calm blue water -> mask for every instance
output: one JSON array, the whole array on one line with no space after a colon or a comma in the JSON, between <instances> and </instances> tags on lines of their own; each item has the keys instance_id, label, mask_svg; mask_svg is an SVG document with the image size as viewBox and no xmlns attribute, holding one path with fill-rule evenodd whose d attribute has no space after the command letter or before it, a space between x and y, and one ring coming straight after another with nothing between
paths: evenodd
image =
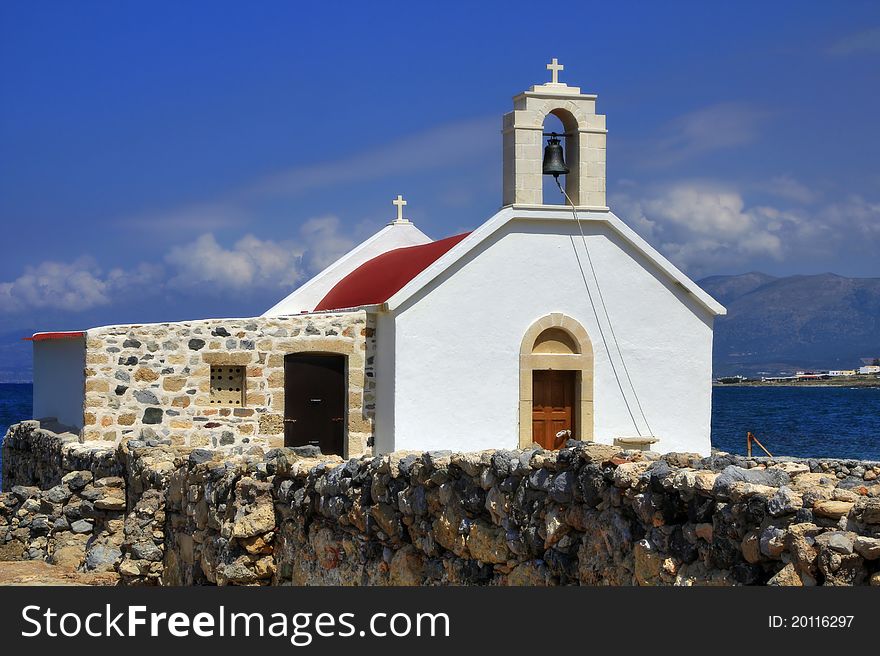
<instances>
[{"instance_id":1,"label":"calm blue water","mask_svg":"<svg viewBox=\"0 0 880 656\"><path fill-rule=\"evenodd\" d=\"M713 393L712 441L715 448L734 453L745 454L746 432L751 431L772 454L801 457L829 457L880 460L880 388L810 387L714 387ZM753 455L761 450L753 446Z\"/></svg>"},{"instance_id":2,"label":"calm blue water","mask_svg":"<svg viewBox=\"0 0 880 656\"><path fill-rule=\"evenodd\" d=\"M21 420L31 418L32 408L32 384L4 384L0 383L0 435L5 435L8 426Z\"/></svg>"},{"instance_id":3,"label":"calm blue water","mask_svg":"<svg viewBox=\"0 0 880 656\"><path fill-rule=\"evenodd\" d=\"M773 454L806 457L830 457L880 460L880 388L790 387L714 387L713 393L712 442L715 447L729 452L744 454L746 431L752 431ZM8 425L31 416L32 388L29 384L0 384L0 435L4 435Z\"/></svg>"},{"instance_id":4,"label":"calm blue water","mask_svg":"<svg viewBox=\"0 0 880 656\"><path fill-rule=\"evenodd\" d=\"M21 420L31 418L32 408L32 384L0 384L0 440L5 434L8 426ZM2 452L0 452L0 458L2 458Z\"/></svg>"}]
</instances>

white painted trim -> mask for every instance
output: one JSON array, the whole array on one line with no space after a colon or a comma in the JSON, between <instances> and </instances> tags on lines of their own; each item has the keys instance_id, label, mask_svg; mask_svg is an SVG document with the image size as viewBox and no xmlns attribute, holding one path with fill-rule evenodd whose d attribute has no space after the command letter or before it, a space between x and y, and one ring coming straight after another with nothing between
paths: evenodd
<instances>
[{"instance_id":1,"label":"white painted trim","mask_svg":"<svg viewBox=\"0 0 880 656\"><path fill-rule=\"evenodd\" d=\"M527 209L504 207L492 217L419 274L389 299L386 304L390 311L396 310L424 287L452 266L478 245L508 223L515 220L529 220L574 221L570 207L561 206L557 208ZM604 223L652 263L673 282L679 284L713 315L725 315L727 309L703 290L610 211L606 212L587 211L579 213L580 221Z\"/></svg>"}]
</instances>

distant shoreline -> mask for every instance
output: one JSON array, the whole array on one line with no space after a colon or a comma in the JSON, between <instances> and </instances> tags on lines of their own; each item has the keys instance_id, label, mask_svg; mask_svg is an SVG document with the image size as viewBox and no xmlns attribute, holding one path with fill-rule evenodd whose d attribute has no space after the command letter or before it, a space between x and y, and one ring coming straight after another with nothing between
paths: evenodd
<instances>
[{"instance_id":1,"label":"distant shoreline","mask_svg":"<svg viewBox=\"0 0 880 656\"><path fill-rule=\"evenodd\" d=\"M713 382L713 387L839 387L852 388L856 387L871 388L880 388L880 379L876 378L865 378L841 377L841 380L833 379L794 381L782 381L778 382L768 381L748 381L725 383Z\"/></svg>"}]
</instances>

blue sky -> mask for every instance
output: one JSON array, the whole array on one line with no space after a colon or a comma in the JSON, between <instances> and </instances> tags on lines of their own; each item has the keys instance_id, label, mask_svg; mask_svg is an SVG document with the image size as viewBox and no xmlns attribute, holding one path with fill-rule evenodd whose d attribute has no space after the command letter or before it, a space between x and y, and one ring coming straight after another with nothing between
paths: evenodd
<instances>
[{"instance_id":1,"label":"blue sky","mask_svg":"<svg viewBox=\"0 0 880 656\"><path fill-rule=\"evenodd\" d=\"M610 207L692 277L757 270L780 275L829 271L852 276L880 276L880 6L877 2L818 3L558 2L537 13L531 3L7 2L0 5L0 244L0 335L35 329L77 329L97 324L259 314L318 269L393 218L392 197L401 192L408 200L407 215L434 238L482 224L500 205L501 116L511 108L511 96L547 79L545 63L555 56L566 66L560 79L599 96L598 110L608 116L608 187Z\"/></svg>"}]
</instances>

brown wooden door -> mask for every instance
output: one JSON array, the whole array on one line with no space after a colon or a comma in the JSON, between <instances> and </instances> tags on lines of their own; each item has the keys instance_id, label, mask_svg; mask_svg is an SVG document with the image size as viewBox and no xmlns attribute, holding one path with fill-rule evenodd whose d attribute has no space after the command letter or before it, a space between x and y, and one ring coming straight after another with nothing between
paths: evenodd
<instances>
[{"instance_id":1,"label":"brown wooden door","mask_svg":"<svg viewBox=\"0 0 880 656\"><path fill-rule=\"evenodd\" d=\"M535 370L533 374L533 441L548 449L557 449L563 447L567 437L556 438L558 432L569 429L575 436L574 415L576 371L546 370Z\"/></svg>"},{"instance_id":2,"label":"brown wooden door","mask_svg":"<svg viewBox=\"0 0 880 656\"><path fill-rule=\"evenodd\" d=\"M284 360L285 368L285 446L295 446L312 445L319 446L323 454L343 455L345 427L345 405L347 385L345 379L345 355L303 353L286 355Z\"/></svg>"}]
</instances>

